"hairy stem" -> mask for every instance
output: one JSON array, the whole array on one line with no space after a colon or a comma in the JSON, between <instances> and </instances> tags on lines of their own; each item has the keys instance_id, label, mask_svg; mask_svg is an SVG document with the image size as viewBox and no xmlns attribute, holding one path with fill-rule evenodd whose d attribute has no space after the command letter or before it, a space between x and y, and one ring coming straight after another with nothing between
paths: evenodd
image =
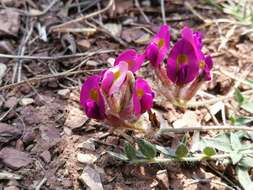
<instances>
[{"instance_id":1,"label":"hairy stem","mask_svg":"<svg viewBox=\"0 0 253 190\"><path fill-rule=\"evenodd\" d=\"M133 160L132 159L131 164L140 164L144 163L149 164L155 163L164 164L173 162L177 161L182 162L197 162L203 160L219 160L223 159L230 158L230 154L229 153L226 153L222 154L218 154L211 156L207 157L206 155L202 154L195 154L194 156L181 158L156 158L149 160L145 159ZM252 154L253 154L253 150L244 150L246 151L241 151L240 153L245 156L245 155Z\"/></svg>"}]
</instances>

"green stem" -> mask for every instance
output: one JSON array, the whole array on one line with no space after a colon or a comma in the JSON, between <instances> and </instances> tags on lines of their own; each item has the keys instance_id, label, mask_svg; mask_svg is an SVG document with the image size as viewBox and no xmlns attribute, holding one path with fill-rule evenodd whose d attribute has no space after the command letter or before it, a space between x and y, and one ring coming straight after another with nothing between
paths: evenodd
<instances>
[{"instance_id":1,"label":"green stem","mask_svg":"<svg viewBox=\"0 0 253 190\"><path fill-rule=\"evenodd\" d=\"M208 157L206 155L202 154L195 154L195 156L189 157L179 158L156 158L149 160L145 159L133 160L129 163L134 164L150 164L154 163L165 164L173 162L197 162L203 160L218 160L223 159L230 158L230 154L229 153L226 153L222 154L218 154ZM242 151L241 154L244 155L253 154L253 150L245 150L247 151Z\"/></svg>"},{"instance_id":2,"label":"green stem","mask_svg":"<svg viewBox=\"0 0 253 190\"><path fill-rule=\"evenodd\" d=\"M234 130L251 131L253 131L253 129L252 127L242 126L226 126L220 125L222 126L209 126L193 127L189 127L173 128L161 128L157 133L157 135L160 135L164 133L171 133L169 132L178 133L182 133L194 131L203 131L220 130L230 130L228 131Z\"/></svg>"}]
</instances>

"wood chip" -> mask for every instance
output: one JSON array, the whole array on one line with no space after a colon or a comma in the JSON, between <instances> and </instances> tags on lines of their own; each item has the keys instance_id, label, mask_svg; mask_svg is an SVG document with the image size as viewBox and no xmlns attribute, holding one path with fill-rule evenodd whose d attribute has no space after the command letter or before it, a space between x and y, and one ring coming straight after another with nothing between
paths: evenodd
<instances>
[{"instance_id":1,"label":"wood chip","mask_svg":"<svg viewBox=\"0 0 253 190\"><path fill-rule=\"evenodd\" d=\"M91 164L95 162L97 160L97 156L96 156L92 154L88 154L78 153L77 156L77 160L81 163L87 164Z\"/></svg>"},{"instance_id":2,"label":"wood chip","mask_svg":"<svg viewBox=\"0 0 253 190\"><path fill-rule=\"evenodd\" d=\"M90 188L90 190L103 190L103 188L100 176L98 172L94 169L89 166L86 166L83 171L83 172L79 178L82 183Z\"/></svg>"},{"instance_id":3,"label":"wood chip","mask_svg":"<svg viewBox=\"0 0 253 190\"><path fill-rule=\"evenodd\" d=\"M23 152L20 151L12 148L3 148L0 152L0 157L3 163L10 168L14 170L16 170L22 167L27 166L30 162L31 164L31 159L29 158L27 153Z\"/></svg>"}]
</instances>

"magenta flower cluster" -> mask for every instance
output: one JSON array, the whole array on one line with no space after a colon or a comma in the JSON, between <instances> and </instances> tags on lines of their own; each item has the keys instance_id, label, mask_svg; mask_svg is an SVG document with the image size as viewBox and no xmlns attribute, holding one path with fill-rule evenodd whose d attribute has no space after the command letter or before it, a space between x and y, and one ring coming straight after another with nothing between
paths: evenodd
<instances>
[{"instance_id":1,"label":"magenta flower cluster","mask_svg":"<svg viewBox=\"0 0 253 190\"><path fill-rule=\"evenodd\" d=\"M213 63L211 57L205 55L202 51L202 34L199 32L193 32L189 27L184 27L181 33L181 37L170 50L170 31L168 25L163 25L147 47L145 53L139 54L133 49L126 50L119 55L116 59L113 67L106 70L99 74L87 78L84 83L81 90L80 101L88 117L104 121L111 125L117 126L126 123L135 123L143 113L152 108L153 103L154 93L148 83L143 79L136 76L135 72L140 69L145 60L148 60L153 68L158 84L159 90L168 100L177 105L182 106L194 96L203 82L211 79L210 73ZM166 59L167 64L163 64Z\"/></svg>"},{"instance_id":2,"label":"magenta flower cluster","mask_svg":"<svg viewBox=\"0 0 253 190\"><path fill-rule=\"evenodd\" d=\"M181 32L181 38L177 40L173 47L170 50L170 31L168 25L163 25L152 41L147 48L145 53L147 58L150 62L154 69L155 75L160 82L158 86L162 94L166 96L171 102L179 106L183 106L195 95L197 91L200 87L203 82L211 79L210 71L211 71L213 64L212 60L210 56L206 56L202 51L202 34L199 32L194 32L188 27L184 27ZM168 63L165 66L163 63L166 58Z\"/></svg>"},{"instance_id":3,"label":"magenta flower cluster","mask_svg":"<svg viewBox=\"0 0 253 190\"><path fill-rule=\"evenodd\" d=\"M141 66L145 58L145 54L137 54L136 50L131 49L125 51L119 55L116 59L113 67L108 69L97 75L92 76L87 78L84 83L81 90L80 100L81 104L84 109L87 116L94 119L103 120L107 123L111 125L116 126L124 125L127 123L133 123L137 121L143 112L151 109L153 102L154 94L151 88L145 80L140 77L135 77L135 73Z\"/></svg>"}]
</instances>

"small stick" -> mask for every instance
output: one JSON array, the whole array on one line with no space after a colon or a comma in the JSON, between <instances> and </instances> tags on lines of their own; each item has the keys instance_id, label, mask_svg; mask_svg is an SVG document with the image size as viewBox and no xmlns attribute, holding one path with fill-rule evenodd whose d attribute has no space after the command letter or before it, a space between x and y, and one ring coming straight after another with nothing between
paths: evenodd
<instances>
[{"instance_id":1,"label":"small stick","mask_svg":"<svg viewBox=\"0 0 253 190\"><path fill-rule=\"evenodd\" d=\"M162 128L158 131L158 135L164 133L170 133L168 132L179 133L189 132L198 131L202 131L219 130L230 130L228 131L235 130L252 131L253 131L253 129L252 127L242 126L228 126L220 125L218 126L209 126L193 127L189 127L173 128Z\"/></svg>"},{"instance_id":2,"label":"small stick","mask_svg":"<svg viewBox=\"0 0 253 190\"><path fill-rule=\"evenodd\" d=\"M16 87L26 83L31 83L38 82L42 80L45 80L53 78L58 78L62 77L67 76L78 74L81 74L87 72L95 72L103 70L104 69L95 69L91 70L81 70L70 72L63 72L55 74L48 75L44 76L36 77L25 80L15 83L3 86L4 87L0 87L0 93L3 89L4 90Z\"/></svg>"},{"instance_id":3,"label":"small stick","mask_svg":"<svg viewBox=\"0 0 253 190\"><path fill-rule=\"evenodd\" d=\"M87 19L98 15L106 11L114 4L114 0L109 0L109 1L106 7L105 8L95 12L91 13L87 15L82 16L75 19L69 21L62 24L51 27L51 30L55 32L58 32L59 29L67 26L68 25L82 21Z\"/></svg>"},{"instance_id":4,"label":"small stick","mask_svg":"<svg viewBox=\"0 0 253 190\"><path fill-rule=\"evenodd\" d=\"M36 187L35 190L40 190L41 188L47 180L47 177L44 177Z\"/></svg>"},{"instance_id":5,"label":"small stick","mask_svg":"<svg viewBox=\"0 0 253 190\"><path fill-rule=\"evenodd\" d=\"M194 156L190 157L186 157L178 159L172 158L156 158L149 160L146 159L134 160L129 163L133 164L140 164L144 163L145 164L160 163L160 164L164 163L164 164L173 162L177 161L182 162L197 162L203 160L217 160L229 158L232 156L228 153L223 153L225 154L218 154L208 157L206 155L202 154L195 154ZM246 150L239 152L243 155L246 155L253 154L253 150Z\"/></svg>"},{"instance_id":6,"label":"small stick","mask_svg":"<svg viewBox=\"0 0 253 190\"><path fill-rule=\"evenodd\" d=\"M187 105L188 108L194 108L206 106L216 103L216 102L228 100L228 99L233 98L233 94L229 94L226 96L222 96L208 100L203 101L189 102ZM245 95L253 93L253 90L249 90L241 93L243 94L244 95Z\"/></svg>"},{"instance_id":7,"label":"small stick","mask_svg":"<svg viewBox=\"0 0 253 190\"><path fill-rule=\"evenodd\" d=\"M16 11L25 16L32 17L42 16L46 14L57 2L59 0L54 0L47 6L49 7L47 7L42 11L40 11L32 13L22 10L14 8L4 7L4 8Z\"/></svg>"},{"instance_id":8,"label":"small stick","mask_svg":"<svg viewBox=\"0 0 253 190\"><path fill-rule=\"evenodd\" d=\"M0 58L4 58L19 59L27 59L44 60L53 60L66 59L78 57L87 56L92 56L96 54L100 54L107 53L115 52L115 50L110 50L110 49L108 50L100 50L93 52L86 52L73 54L69 55L55 56L52 57L48 56L33 56L23 55L25 56L19 55L4 54L0 54Z\"/></svg>"},{"instance_id":9,"label":"small stick","mask_svg":"<svg viewBox=\"0 0 253 190\"><path fill-rule=\"evenodd\" d=\"M137 0L135 0L135 5L140 12L143 17L148 24L150 24L150 20L149 19L144 12L140 5L139 1Z\"/></svg>"},{"instance_id":10,"label":"small stick","mask_svg":"<svg viewBox=\"0 0 253 190\"><path fill-rule=\"evenodd\" d=\"M107 28L105 28L103 24L96 20L92 18L91 19L92 21L99 25L100 28L98 28L96 29L107 34L111 37L117 42L123 46L123 47L127 47L128 45L126 42L119 37L116 37L118 36L112 34Z\"/></svg>"},{"instance_id":11,"label":"small stick","mask_svg":"<svg viewBox=\"0 0 253 190\"><path fill-rule=\"evenodd\" d=\"M165 13L164 0L159 1L161 2L161 10L162 16L163 24L166 24L166 17Z\"/></svg>"}]
</instances>

